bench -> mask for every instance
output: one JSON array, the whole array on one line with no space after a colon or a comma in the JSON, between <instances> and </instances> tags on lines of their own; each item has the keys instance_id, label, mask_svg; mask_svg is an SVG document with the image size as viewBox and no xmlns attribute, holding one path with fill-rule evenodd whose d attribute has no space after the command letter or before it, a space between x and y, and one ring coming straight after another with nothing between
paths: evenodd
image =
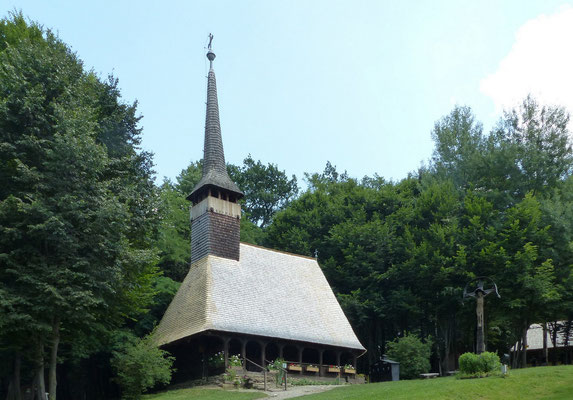
<instances>
[{"instance_id":1,"label":"bench","mask_svg":"<svg viewBox=\"0 0 573 400\"><path fill-rule=\"evenodd\" d=\"M420 377L426 379L439 377L441 375L438 373L426 373L424 374L420 374Z\"/></svg>"}]
</instances>

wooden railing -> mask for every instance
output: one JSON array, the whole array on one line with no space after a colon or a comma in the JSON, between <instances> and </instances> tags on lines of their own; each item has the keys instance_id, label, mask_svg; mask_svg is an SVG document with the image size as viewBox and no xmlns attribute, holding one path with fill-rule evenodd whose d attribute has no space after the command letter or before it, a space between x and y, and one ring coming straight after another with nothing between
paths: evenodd
<instances>
[{"instance_id":1,"label":"wooden railing","mask_svg":"<svg viewBox=\"0 0 573 400\"><path fill-rule=\"evenodd\" d=\"M264 391L267 391L267 368L264 367L245 357L244 359L243 359L245 363L244 366L246 370L247 362L248 362L262 370L263 374L264 384ZM284 389L286 392L287 388L287 380L288 374L287 370L280 367L279 369L283 371L284 375ZM268 363L267 359L264 361Z\"/></svg>"},{"instance_id":2,"label":"wooden railing","mask_svg":"<svg viewBox=\"0 0 573 400\"><path fill-rule=\"evenodd\" d=\"M279 369L279 370L283 372L284 380L284 389L286 392L287 388L288 373L287 369L283 368L284 367L274 365L274 362L271 362L267 360L264 361L268 364L267 365L271 364L275 366L274 367Z\"/></svg>"}]
</instances>

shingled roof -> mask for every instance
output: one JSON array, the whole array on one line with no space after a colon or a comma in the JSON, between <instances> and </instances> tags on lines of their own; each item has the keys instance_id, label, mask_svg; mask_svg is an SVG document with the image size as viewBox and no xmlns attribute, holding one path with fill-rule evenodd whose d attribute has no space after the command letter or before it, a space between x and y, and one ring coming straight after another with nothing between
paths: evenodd
<instances>
[{"instance_id":1,"label":"shingled roof","mask_svg":"<svg viewBox=\"0 0 573 400\"><path fill-rule=\"evenodd\" d=\"M364 350L353 331L316 260L241 243L240 248L240 262L210 255L192 264L188 274L165 314L154 336L157 343L163 345L206 331L215 331L253 335L348 348L358 350Z\"/></svg>"},{"instance_id":2,"label":"shingled roof","mask_svg":"<svg viewBox=\"0 0 573 400\"><path fill-rule=\"evenodd\" d=\"M538 324L533 324L528 328L527 337L527 350L536 350L543 349L543 329L542 325ZM573 338L566 338L564 332L558 330L557 335L557 347L562 347L573 346ZM547 348L553 348L552 336L552 332L548 328L547 335ZM516 351L519 347L519 341L512 347L512 351ZM557 323L562 329L566 322L566 321L558 321Z\"/></svg>"},{"instance_id":3,"label":"shingled roof","mask_svg":"<svg viewBox=\"0 0 573 400\"><path fill-rule=\"evenodd\" d=\"M217 93L215 73L212 66L212 62L216 55L210 51L207 55L211 63L211 67L209 71L208 78L207 100L205 130L203 167L202 172L202 178L189 195L187 200L194 200L196 194L204 187L211 186L221 188L237 194L237 198L243 197L243 193L238 187L230 178L227 173L224 153L221 133Z\"/></svg>"}]
</instances>

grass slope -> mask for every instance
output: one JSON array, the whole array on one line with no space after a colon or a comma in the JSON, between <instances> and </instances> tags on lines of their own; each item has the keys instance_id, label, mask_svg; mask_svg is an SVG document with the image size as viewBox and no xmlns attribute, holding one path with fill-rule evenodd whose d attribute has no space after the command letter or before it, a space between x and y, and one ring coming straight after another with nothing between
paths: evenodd
<instances>
[{"instance_id":1,"label":"grass slope","mask_svg":"<svg viewBox=\"0 0 573 400\"><path fill-rule=\"evenodd\" d=\"M174 390L151 395L142 396L144 400L185 400L189 399L212 400L226 400L230 399L235 400L247 400L263 398L267 397L263 392L249 392L229 391L218 389L208 389L197 387L199 388L184 389Z\"/></svg>"},{"instance_id":2,"label":"grass slope","mask_svg":"<svg viewBox=\"0 0 573 400\"><path fill-rule=\"evenodd\" d=\"M405 381L346 386L321 393L302 397L309 400L407 399L472 400L492 400L496 399L513 400L532 399L569 400L573 399L573 366L560 366L556 367L542 367L513 370L507 378L493 377L481 379L468 379L460 380L453 377L424 380ZM215 389L193 388L177 390L144 396L143 400L182 400L187 399L210 400L248 400L266 397L264 393L229 391Z\"/></svg>"},{"instance_id":3,"label":"grass slope","mask_svg":"<svg viewBox=\"0 0 573 400\"><path fill-rule=\"evenodd\" d=\"M498 399L510 400L515 399L573 399L573 366L560 366L556 367L538 367L511 371L507 378L493 377L481 379L468 379L460 380L453 377L422 380L391 382L341 387L328 392L307 396L303 399L313 400L328 399L328 400L379 399L442 399L446 400L477 399L483 400Z\"/></svg>"}]
</instances>

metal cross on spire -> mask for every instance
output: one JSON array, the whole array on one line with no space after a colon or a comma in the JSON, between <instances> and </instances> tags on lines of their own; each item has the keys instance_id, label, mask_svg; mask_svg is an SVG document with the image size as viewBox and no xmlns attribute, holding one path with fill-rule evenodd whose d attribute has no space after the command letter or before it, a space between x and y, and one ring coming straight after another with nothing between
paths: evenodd
<instances>
[{"instance_id":1,"label":"metal cross on spire","mask_svg":"<svg viewBox=\"0 0 573 400\"><path fill-rule=\"evenodd\" d=\"M214 52L212 50L212 44L213 36L210 32L209 36L208 51L206 55L210 62L210 69L213 69L213 61L215 58L216 57Z\"/></svg>"}]
</instances>

